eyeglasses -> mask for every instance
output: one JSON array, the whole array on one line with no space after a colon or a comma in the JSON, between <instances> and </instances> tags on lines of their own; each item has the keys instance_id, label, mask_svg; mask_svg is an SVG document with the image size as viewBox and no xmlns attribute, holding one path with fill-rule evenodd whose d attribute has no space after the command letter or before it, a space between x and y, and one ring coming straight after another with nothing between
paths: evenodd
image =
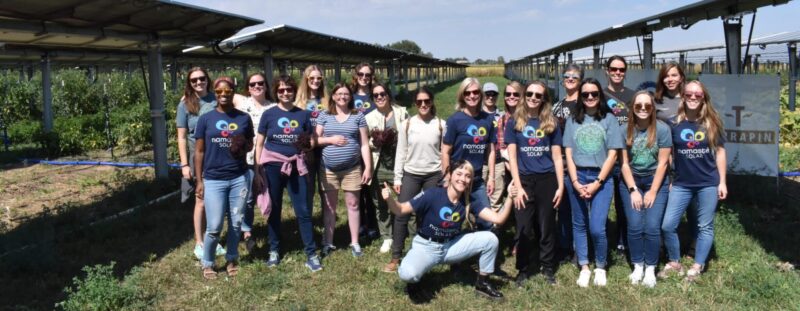
<instances>
[{"instance_id":1,"label":"eyeglasses","mask_svg":"<svg viewBox=\"0 0 800 311\"><path fill-rule=\"evenodd\" d=\"M499 94L498 93L493 91L491 91L483 93L488 97L495 97Z\"/></svg>"},{"instance_id":2,"label":"eyeglasses","mask_svg":"<svg viewBox=\"0 0 800 311\"><path fill-rule=\"evenodd\" d=\"M544 94L543 93L529 92L531 91L527 92L526 91L525 96L528 98L533 98L538 99L540 100L544 98Z\"/></svg>"},{"instance_id":3,"label":"eyeglasses","mask_svg":"<svg viewBox=\"0 0 800 311\"><path fill-rule=\"evenodd\" d=\"M199 77L191 78L188 80L193 84L195 84L199 82L205 82L207 81L207 77L203 76Z\"/></svg>"},{"instance_id":4,"label":"eyeglasses","mask_svg":"<svg viewBox=\"0 0 800 311\"><path fill-rule=\"evenodd\" d=\"M337 93L333 94L336 95L340 97L350 97L350 94L348 93Z\"/></svg>"},{"instance_id":5,"label":"eyeglasses","mask_svg":"<svg viewBox=\"0 0 800 311\"><path fill-rule=\"evenodd\" d=\"M684 97L687 98L692 98L703 99L704 97L704 93L702 92L690 92L686 91L688 92L684 92Z\"/></svg>"},{"instance_id":6,"label":"eyeglasses","mask_svg":"<svg viewBox=\"0 0 800 311\"><path fill-rule=\"evenodd\" d=\"M608 72L617 72L624 73L626 72L626 68L624 67L608 67Z\"/></svg>"},{"instance_id":7,"label":"eyeglasses","mask_svg":"<svg viewBox=\"0 0 800 311\"><path fill-rule=\"evenodd\" d=\"M643 111L650 112L653 108L654 107L650 104L639 103L635 103L634 106L634 110L636 111L640 111L645 110Z\"/></svg>"},{"instance_id":8,"label":"eyeglasses","mask_svg":"<svg viewBox=\"0 0 800 311\"><path fill-rule=\"evenodd\" d=\"M358 72L357 75L358 77L363 78L368 78L372 77L372 73L370 73Z\"/></svg>"},{"instance_id":9,"label":"eyeglasses","mask_svg":"<svg viewBox=\"0 0 800 311\"><path fill-rule=\"evenodd\" d=\"M520 95L520 93L516 92L505 92L505 97L519 97Z\"/></svg>"},{"instance_id":10,"label":"eyeglasses","mask_svg":"<svg viewBox=\"0 0 800 311\"><path fill-rule=\"evenodd\" d=\"M598 92L600 91L593 91L591 92L581 92L581 96L584 98L590 98L590 96L593 98L598 98L600 93Z\"/></svg>"},{"instance_id":11,"label":"eyeglasses","mask_svg":"<svg viewBox=\"0 0 800 311\"><path fill-rule=\"evenodd\" d=\"M373 96L377 98L380 97L387 97L388 94L385 92L382 92L378 93L373 93Z\"/></svg>"},{"instance_id":12,"label":"eyeglasses","mask_svg":"<svg viewBox=\"0 0 800 311\"><path fill-rule=\"evenodd\" d=\"M432 100L430 99L417 99L416 101L416 105L419 106L425 105L428 106L432 105Z\"/></svg>"},{"instance_id":13,"label":"eyeglasses","mask_svg":"<svg viewBox=\"0 0 800 311\"><path fill-rule=\"evenodd\" d=\"M579 80L580 78L580 76L579 75L571 74L565 74L562 76L565 80L568 79L572 79Z\"/></svg>"},{"instance_id":14,"label":"eyeglasses","mask_svg":"<svg viewBox=\"0 0 800 311\"><path fill-rule=\"evenodd\" d=\"M233 89L227 88L219 88L214 90L216 95L219 96L229 96L233 95Z\"/></svg>"},{"instance_id":15,"label":"eyeglasses","mask_svg":"<svg viewBox=\"0 0 800 311\"><path fill-rule=\"evenodd\" d=\"M479 90L474 90L470 91L468 90L464 92L464 96L469 96L471 95L476 96L481 94L481 91Z\"/></svg>"},{"instance_id":16,"label":"eyeglasses","mask_svg":"<svg viewBox=\"0 0 800 311\"><path fill-rule=\"evenodd\" d=\"M320 81L324 78L320 77L309 77L308 79L312 81Z\"/></svg>"},{"instance_id":17,"label":"eyeglasses","mask_svg":"<svg viewBox=\"0 0 800 311\"><path fill-rule=\"evenodd\" d=\"M248 85L250 86L248 87L264 86L265 84L265 82L263 81L254 81L256 82L250 82Z\"/></svg>"},{"instance_id":18,"label":"eyeglasses","mask_svg":"<svg viewBox=\"0 0 800 311\"><path fill-rule=\"evenodd\" d=\"M293 92L293 88L278 88L276 91L277 94L292 94Z\"/></svg>"}]
</instances>

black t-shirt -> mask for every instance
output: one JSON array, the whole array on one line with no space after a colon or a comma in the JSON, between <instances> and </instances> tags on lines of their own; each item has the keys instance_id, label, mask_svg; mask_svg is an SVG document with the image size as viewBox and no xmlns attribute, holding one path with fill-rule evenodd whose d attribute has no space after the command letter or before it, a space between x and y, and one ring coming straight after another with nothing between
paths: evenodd
<instances>
[{"instance_id":1,"label":"black t-shirt","mask_svg":"<svg viewBox=\"0 0 800 311\"><path fill-rule=\"evenodd\" d=\"M553 112L554 116L558 119L559 126L562 130L565 127L567 119L575 115L576 111L577 104L577 100L567 100L564 98L554 104L553 108ZM563 130L562 133L563 136Z\"/></svg>"},{"instance_id":2,"label":"black t-shirt","mask_svg":"<svg viewBox=\"0 0 800 311\"><path fill-rule=\"evenodd\" d=\"M607 88L604 89L604 93L606 97L608 107L612 110L612 112L617 119L620 125L624 123L628 122L628 116L629 104L633 98L635 92L627 87L623 87L622 91L614 92Z\"/></svg>"}]
</instances>

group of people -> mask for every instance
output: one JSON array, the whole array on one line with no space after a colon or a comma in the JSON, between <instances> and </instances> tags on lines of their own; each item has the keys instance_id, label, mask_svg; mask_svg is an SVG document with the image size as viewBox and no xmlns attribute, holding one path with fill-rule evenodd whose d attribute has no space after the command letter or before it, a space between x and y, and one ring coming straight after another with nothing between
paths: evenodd
<instances>
[{"instance_id":1,"label":"group of people","mask_svg":"<svg viewBox=\"0 0 800 311\"><path fill-rule=\"evenodd\" d=\"M184 200L195 194L195 255L201 260L204 278L215 279L214 256L225 254L227 275L237 274L238 244L242 238L248 251L255 245L251 232L256 205L267 220L269 248L267 266L281 264L281 214L284 190L288 190L307 257L306 266L312 271L322 270L321 259L337 249L333 241L339 190L344 191L351 255L361 257L360 233L372 231L383 240L378 251L392 254L383 271L398 273L413 301L424 299L427 292L420 281L435 264L456 264L479 254L476 293L495 300L504 297L487 279L495 270L503 223L514 214L517 235L509 243L515 250L518 286L540 272L548 283L555 284L559 258L574 256L579 269L577 286L607 286L608 242L606 223L613 198L619 235L615 240L618 250L627 250L632 267L629 282L654 287L662 238L668 259L658 276L685 275L691 281L702 274L713 242L716 202L727 197L724 129L706 88L698 81L687 81L681 66L669 63L660 70L655 94L648 91L635 92L624 86L627 63L621 56L611 56L606 63L607 87L594 78L584 78L582 68L573 64L563 70L564 99L553 99L546 84L536 80L525 85L512 81L503 88L504 112L499 105L500 87L466 77L458 87L455 112L445 120L437 116L433 92L422 86L411 97L418 113L411 117L405 107L396 104L390 87L375 80L374 68L365 62L356 66L351 84L337 83L329 92L321 70L312 65L305 69L299 84L287 75L274 78L270 89L263 73L246 78L245 95L236 94L233 80L223 76L211 82L205 69L190 69L177 117ZM686 210L696 244L693 266L683 271L677 228ZM319 191L324 227L319 255L311 221L315 191ZM226 214L229 222L225 249L218 243ZM402 257L407 237L413 236L410 250Z\"/></svg>"}]
</instances>

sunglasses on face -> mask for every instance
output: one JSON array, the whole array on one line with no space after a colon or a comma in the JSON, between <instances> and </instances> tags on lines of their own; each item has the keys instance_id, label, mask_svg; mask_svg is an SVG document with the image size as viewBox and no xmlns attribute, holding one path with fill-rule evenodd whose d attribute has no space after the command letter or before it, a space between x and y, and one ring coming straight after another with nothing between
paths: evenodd
<instances>
[{"instance_id":1,"label":"sunglasses on face","mask_svg":"<svg viewBox=\"0 0 800 311\"><path fill-rule=\"evenodd\" d=\"M517 97L517 98L521 95L517 92L505 92L505 97Z\"/></svg>"},{"instance_id":2,"label":"sunglasses on face","mask_svg":"<svg viewBox=\"0 0 800 311\"><path fill-rule=\"evenodd\" d=\"M378 98L379 97L387 97L388 94L385 92L382 92L378 93L373 93L374 97Z\"/></svg>"},{"instance_id":3,"label":"sunglasses on face","mask_svg":"<svg viewBox=\"0 0 800 311\"><path fill-rule=\"evenodd\" d=\"M524 93L527 98L533 98L538 99L540 100L544 98L544 94L542 93L540 93L528 91L528 92Z\"/></svg>"},{"instance_id":4,"label":"sunglasses on face","mask_svg":"<svg viewBox=\"0 0 800 311\"><path fill-rule=\"evenodd\" d=\"M278 94L291 94L293 93L293 89L291 88L278 88L276 92Z\"/></svg>"},{"instance_id":5,"label":"sunglasses on face","mask_svg":"<svg viewBox=\"0 0 800 311\"><path fill-rule=\"evenodd\" d=\"M199 83L206 82L207 78L205 76L201 76L201 77L190 78L189 81L193 84Z\"/></svg>"},{"instance_id":6,"label":"sunglasses on face","mask_svg":"<svg viewBox=\"0 0 800 311\"><path fill-rule=\"evenodd\" d=\"M704 97L704 93L702 92L690 92L686 91L688 92L684 92L684 97L687 98L692 98L703 99Z\"/></svg>"},{"instance_id":7,"label":"sunglasses on face","mask_svg":"<svg viewBox=\"0 0 800 311\"><path fill-rule=\"evenodd\" d=\"M368 78L372 77L372 74L370 73L358 72L357 75L359 78Z\"/></svg>"},{"instance_id":8,"label":"sunglasses on face","mask_svg":"<svg viewBox=\"0 0 800 311\"><path fill-rule=\"evenodd\" d=\"M636 103L634 105L634 110L637 111L643 111L650 112L653 108L654 107L650 104Z\"/></svg>"},{"instance_id":9,"label":"sunglasses on face","mask_svg":"<svg viewBox=\"0 0 800 311\"><path fill-rule=\"evenodd\" d=\"M470 91L468 90L464 92L464 96L471 96L469 95L477 96L481 94L481 91L479 90L474 90Z\"/></svg>"},{"instance_id":10,"label":"sunglasses on face","mask_svg":"<svg viewBox=\"0 0 800 311\"><path fill-rule=\"evenodd\" d=\"M309 77L309 80L314 81L321 81L322 79L322 77Z\"/></svg>"},{"instance_id":11,"label":"sunglasses on face","mask_svg":"<svg viewBox=\"0 0 800 311\"><path fill-rule=\"evenodd\" d=\"M216 95L219 96L229 96L233 95L233 90L229 88L218 88L214 90Z\"/></svg>"},{"instance_id":12,"label":"sunglasses on face","mask_svg":"<svg viewBox=\"0 0 800 311\"><path fill-rule=\"evenodd\" d=\"M579 75L571 74L564 74L563 77L565 80L568 79L572 79L579 80L580 78L580 76Z\"/></svg>"},{"instance_id":13,"label":"sunglasses on face","mask_svg":"<svg viewBox=\"0 0 800 311\"><path fill-rule=\"evenodd\" d=\"M496 92L491 91L489 92L485 92L484 94L488 97L495 97L499 94Z\"/></svg>"},{"instance_id":14,"label":"sunglasses on face","mask_svg":"<svg viewBox=\"0 0 800 311\"><path fill-rule=\"evenodd\" d=\"M615 72L624 73L626 72L626 68L624 67L609 67L608 70L608 72Z\"/></svg>"},{"instance_id":15,"label":"sunglasses on face","mask_svg":"<svg viewBox=\"0 0 800 311\"><path fill-rule=\"evenodd\" d=\"M581 96L584 98L598 98L600 93L598 92L600 91L594 91L590 92L581 92Z\"/></svg>"},{"instance_id":16,"label":"sunglasses on face","mask_svg":"<svg viewBox=\"0 0 800 311\"><path fill-rule=\"evenodd\" d=\"M416 101L416 105L418 106L427 105L425 106L430 106L432 103L433 102L429 99L417 99Z\"/></svg>"},{"instance_id":17,"label":"sunglasses on face","mask_svg":"<svg viewBox=\"0 0 800 311\"><path fill-rule=\"evenodd\" d=\"M251 82L247 85L249 85L249 87L264 86L265 82L263 81L254 81L256 82Z\"/></svg>"}]
</instances>

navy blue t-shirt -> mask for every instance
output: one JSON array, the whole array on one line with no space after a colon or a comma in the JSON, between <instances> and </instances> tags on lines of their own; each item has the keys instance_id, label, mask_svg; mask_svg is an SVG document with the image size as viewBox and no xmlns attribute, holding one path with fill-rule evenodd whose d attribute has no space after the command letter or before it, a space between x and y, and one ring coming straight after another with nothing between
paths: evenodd
<instances>
[{"instance_id":1,"label":"navy blue t-shirt","mask_svg":"<svg viewBox=\"0 0 800 311\"><path fill-rule=\"evenodd\" d=\"M411 205L418 220L421 219L421 225L418 230L424 236L436 238L445 238L449 239L458 235L461 231L462 223L467 218L465 203L462 197L455 205L449 200L446 188L438 187L434 187L425 190L413 198L409 203ZM470 206L470 212L476 217L486 207L475 206Z\"/></svg>"},{"instance_id":2,"label":"navy blue t-shirt","mask_svg":"<svg viewBox=\"0 0 800 311\"><path fill-rule=\"evenodd\" d=\"M276 106L269 109L262 114L258 129L258 133L264 135L266 139L265 148L271 151L276 152L288 157L298 154L299 152L295 146L295 144L301 134L306 133L310 134L312 130L309 111L294 106L291 110L286 111Z\"/></svg>"},{"instance_id":3,"label":"navy blue t-shirt","mask_svg":"<svg viewBox=\"0 0 800 311\"><path fill-rule=\"evenodd\" d=\"M236 109L233 109L226 113L220 112L215 109L201 116L197 123L195 133L195 139L204 139L204 145L203 178L214 180L230 180L240 176L246 172L247 168L246 158L234 159L230 151L230 147L232 142L232 136L237 135L244 135L246 139L252 141L254 135L254 131L252 121L249 115Z\"/></svg>"},{"instance_id":4,"label":"navy blue t-shirt","mask_svg":"<svg viewBox=\"0 0 800 311\"><path fill-rule=\"evenodd\" d=\"M532 118L528 120L527 124L522 131L515 130L516 122L514 118L509 119L504 133L506 143L510 145L515 144L519 174L526 175L549 173L554 172L554 165L551 150L551 146L555 145L562 146L562 136L560 127L556 124L555 128L551 133L547 134L540 128L540 122L538 118Z\"/></svg>"},{"instance_id":5,"label":"navy blue t-shirt","mask_svg":"<svg viewBox=\"0 0 800 311\"><path fill-rule=\"evenodd\" d=\"M474 174L474 182L482 182L482 178L480 173L490 151L490 144L497 142L497 138L494 132L494 121L492 116L482 111L476 117L472 117L460 111L457 111L447 119L446 124L447 128L443 140L444 143L452 146L451 162L458 160L464 160L469 161L473 168L478 173Z\"/></svg>"},{"instance_id":6,"label":"navy blue t-shirt","mask_svg":"<svg viewBox=\"0 0 800 311\"><path fill-rule=\"evenodd\" d=\"M702 187L715 186L719 185L720 178L716 163L716 150L712 150L708 142L707 131L698 123L685 120L677 124L672 129L673 153L673 160L676 173L676 179L672 184L687 187ZM724 136L720 134L717 139L717 146L724 146L725 140Z\"/></svg>"},{"instance_id":7,"label":"navy blue t-shirt","mask_svg":"<svg viewBox=\"0 0 800 311\"><path fill-rule=\"evenodd\" d=\"M357 110L366 116L367 114L376 109L376 106L371 99L372 95L371 94L361 95L354 93L354 105Z\"/></svg>"}]
</instances>

